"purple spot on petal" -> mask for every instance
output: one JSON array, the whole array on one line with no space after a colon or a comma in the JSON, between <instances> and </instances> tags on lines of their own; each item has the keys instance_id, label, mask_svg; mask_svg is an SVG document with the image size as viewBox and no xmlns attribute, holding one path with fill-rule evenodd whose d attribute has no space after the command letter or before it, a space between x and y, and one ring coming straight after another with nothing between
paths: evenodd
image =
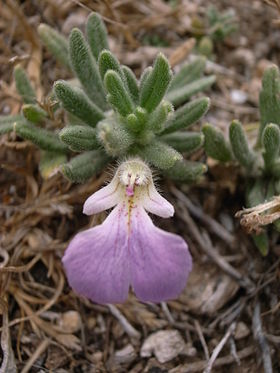
<instances>
[{"instance_id":1,"label":"purple spot on petal","mask_svg":"<svg viewBox=\"0 0 280 373\"><path fill-rule=\"evenodd\" d=\"M130 185L126 187L126 194L129 198L130 197L134 195L134 186L132 185Z\"/></svg>"}]
</instances>

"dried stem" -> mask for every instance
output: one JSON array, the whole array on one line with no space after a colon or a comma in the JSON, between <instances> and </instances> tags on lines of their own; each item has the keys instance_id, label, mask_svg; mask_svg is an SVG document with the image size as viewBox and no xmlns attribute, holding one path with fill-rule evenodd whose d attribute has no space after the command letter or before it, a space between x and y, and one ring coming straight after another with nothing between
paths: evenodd
<instances>
[{"instance_id":1,"label":"dried stem","mask_svg":"<svg viewBox=\"0 0 280 373\"><path fill-rule=\"evenodd\" d=\"M271 357L270 353L270 349L265 336L262 329L261 315L260 312L260 304L261 303L257 302L254 309L253 318L253 327L254 337L258 343L260 347L262 355L263 364L265 373L273 373Z\"/></svg>"}]
</instances>

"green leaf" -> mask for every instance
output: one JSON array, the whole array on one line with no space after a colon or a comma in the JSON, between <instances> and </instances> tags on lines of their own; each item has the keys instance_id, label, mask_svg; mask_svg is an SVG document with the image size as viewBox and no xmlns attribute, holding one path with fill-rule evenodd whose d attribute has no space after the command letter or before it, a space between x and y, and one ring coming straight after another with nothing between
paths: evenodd
<instances>
[{"instance_id":1,"label":"green leaf","mask_svg":"<svg viewBox=\"0 0 280 373\"><path fill-rule=\"evenodd\" d=\"M39 169L41 174L44 179L47 179L51 177L59 171L62 164L64 164L67 160L67 159L66 155L62 153L43 151L41 151L40 154L40 158Z\"/></svg>"},{"instance_id":2,"label":"green leaf","mask_svg":"<svg viewBox=\"0 0 280 373\"><path fill-rule=\"evenodd\" d=\"M174 149L168 145L160 141L154 140L148 145L144 147L140 150L140 155L145 159L156 167L160 169L165 170L173 166L175 162L182 159L182 155Z\"/></svg>"},{"instance_id":3,"label":"green leaf","mask_svg":"<svg viewBox=\"0 0 280 373\"><path fill-rule=\"evenodd\" d=\"M262 256L267 256L267 255L269 251L269 243L268 236L267 232L263 232L258 235L254 234L252 236L254 242L256 246L260 252Z\"/></svg>"},{"instance_id":4,"label":"green leaf","mask_svg":"<svg viewBox=\"0 0 280 373\"><path fill-rule=\"evenodd\" d=\"M279 71L277 66L273 66L266 69L263 76L262 83L262 89L259 96L259 100L260 114L261 117L257 144L259 147L261 146L262 136L264 129L267 124L272 123L280 125L280 80Z\"/></svg>"},{"instance_id":5,"label":"green leaf","mask_svg":"<svg viewBox=\"0 0 280 373\"><path fill-rule=\"evenodd\" d=\"M259 178L249 182L246 188L246 206L253 207L264 202L266 198L266 194L267 184L265 180ZM263 256L267 255L269 248L268 236L266 230L258 235L252 234L253 241L260 252Z\"/></svg>"},{"instance_id":6,"label":"green leaf","mask_svg":"<svg viewBox=\"0 0 280 373\"><path fill-rule=\"evenodd\" d=\"M40 24L38 28L38 33L42 41L50 53L64 66L69 69L71 69L70 63L70 59L68 50L69 48L67 39L60 33L46 24Z\"/></svg>"},{"instance_id":7,"label":"green leaf","mask_svg":"<svg viewBox=\"0 0 280 373\"><path fill-rule=\"evenodd\" d=\"M83 183L93 176L101 172L106 166L109 161L108 155L107 157L102 151L96 150L95 151L85 152L71 159L71 161L61 167L62 172L65 177L71 181L77 183Z\"/></svg>"},{"instance_id":8,"label":"green leaf","mask_svg":"<svg viewBox=\"0 0 280 373\"><path fill-rule=\"evenodd\" d=\"M163 134L171 133L183 128L187 128L193 124L204 116L208 110L210 105L210 101L209 98L203 97L204 98L199 98L188 103L183 106L175 111L173 118L167 123L165 128L162 133Z\"/></svg>"},{"instance_id":9,"label":"green leaf","mask_svg":"<svg viewBox=\"0 0 280 373\"><path fill-rule=\"evenodd\" d=\"M109 70L106 74L104 80L106 88L109 93L107 97L108 102L119 112L119 114L125 117L133 112L134 106L131 98L125 87L125 86L120 76L113 70Z\"/></svg>"},{"instance_id":10,"label":"green leaf","mask_svg":"<svg viewBox=\"0 0 280 373\"><path fill-rule=\"evenodd\" d=\"M169 65L168 61L163 54L160 53L157 57L154 64L152 72L146 77L144 82L142 81L140 92L140 106L144 107L148 112L152 112L159 104L163 98L167 90L172 78L172 72Z\"/></svg>"},{"instance_id":11,"label":"green leaf","mask_svg":"<svg viewBox=\"0 0 280 373\"><path fill-rule=\"evenodd\" d=\"M197 150L202 146L204 141L204 137L203 134L199 133L191 132L176 132L174 133L168 134L160 137L160 139L168 144L178 151L183 152L189 154Z\"/></svg>"},{"instance_id":12,"label":"green leaf","mask_svg":"<svg viewBox=\"0 0 280 373\"><path fill-rule=\"evenodd\" d=\"M205 90L210 87L212 86L216 79L216 78L213 74L212 76L204 77L200 79L194 81L176 90L173 90L167 93L166 99L171 102L176 107L177 107L186 102L193 95Z\"/></svg>"},{"instance_id":13,"label":"green leaf","mask_svg":"<svg viewBox=\"0 0 280 373\"><path fill-rule=\"evenodd\" d=\"M17 135L26 140L30 141L39 147L40 149L48 151L60 152L64 153L68 151L67 146L61 142L58 136L52 132L45 129L39 128L32 124L27 122L19 123L15 122L15 131Z\"/></svg>"},{"instance_id":14,"label":"green leaf","mask_svg":"<svg viewBox=\"0 0 280 373\"><path fill-rule=\"evenodd\" d=\"M14 128L14 123L10 122L6 122L8 123L1 123L0 126L0 136L5 134L8 133L12 132Z\"/></svg>"},{"instance_id":15,"label":"green leaf","mask_svg":"<svg viewBox=\"0 0 280 373\"><path fill-rule=\"evenodd\" d=\"M267 170L271 170L271 169L278 158L279 157L280 143L280 130L278 125L274 124L267 124L265 128L264 129L262 139L262 144L264 148L263 158L265 163L265 166Z\"/></svg>"},{"instance_id":16,"label":"green leaf","mask_svg":"<svg viewBox=\"0 0 280 373\"><path fill-rule=\"evenodd\" d=\"M163 100L157 108L151 114L148 123L148 127L155 133L161 133L166 124L168 117L172 117L174 110L174 109L171 103L167 101Z\"/></svg>"},{"instance_id":17,"label":"green leaf","mask_svg":"<svg viewBox=\"0 0 280 373\"><path fill-rule=\"evenodd\" d=\"M112 70L116 72L122 79L125 84L125 80L124 75L119 62L115 56L108 50L104 50L100 53L98 61L99 69L99 70L102 80L104 80L105 75L107 71Z\"/></svg>"},{"instance_id":18,"label":"green leaf","mask_svg":"<svg viewBox=\"0 0 280 373\"><path fill-rule=\"evenodd\" d=\"M165 175L170 178L176 181L190 183L198 181L198 180L207 170L207 166L204 164L199 162L195 162L182 160L181 161L177 161L172 167L165 171Z\"/></svg>"},{"instance_id":19,"label":"green leaf","mask_svg":"<svg viewBox=\"0 0 280 373\"><path fill-rule=\"evenodd\" d=\"M16 85L16 88L22 99L24 103L36 103L36 94L26 73L24 69L19 65L16 65L14 69L14 77Z\"/></svg>"},{"instance_id":20,"label":"green leaf","mask_svg":"<svg viewBox=\"0 0 280 373\"><path fill-rule=\"evenodd\" d=\"M233 153L235 157L239 162L244 167L249 170L252 169L253 164L256 156L250 149L247 140L246 136L241 123L239 121L235 120L230 124L229 135L230 141Z\"/></svg>"},{"instance_id":21,"label":"green leaf","mask_svg":"<svg viewBox=\"0 0 280 373\"><path fill-rule=\"evenodd\" d=\"M221 162L228 162L232 160L231 150L230 147L229 143L225 140L224 136L221 131L209 124L205 124L202 130L205 137L204 146L206 154L210 157Z\"/></svg>"},{"instance_id":22,"label":"green leaf","mask_svg":"<svg viewBox=\"0 0 280 373\"><path fill-rule=\"evenodd\" d=\"M88 46L81 31L78 29L74 28L70 34L69 45L69 50L70 54L71 62L73 69L80 81L86 93L89 97L96 105L102 109L106 109L106 104L105 93L101 77L99 73L97 65L89 50Z\"/></svg>"},{"instance_id":23,"label":"green leaf","mask_svg":"<svg viewBox=\"0 0 280 373\"><path fill-rule=\"evenodd\" d=\"M213 54L214 48L214 44L212 40L209 36L205 36L201 38L198 44L198 53L210 59Z\"/></svg>"},{"instance_id":24,"label":"green leaf","mask_svg":"<svg viewBox=\"0 0 280 373\"><path fill-rule=\"evenodd\" d=\"M61 130L59 134L60 139L69 146L70 149L77 152L84 151L93 150L99 147L99 143L96 138L97 134L97 130L86 126L68 126Z\"/></svg>"},{"instance_id":25,"label":"green leaf","mask_svg":"<svg viewBox=\"0 0 280 373\"><path fill-rule=\"evenodd\" d=\"M91 52L97 62L100 52L105 49L109 49L108 41L107 36L107 31L104 23L101 17L98 13L91 13L87 19L86 30L87 37Z\"/></svg>"},{"instance_id":26,"label":"green leaf","mask_svg":"<svg viewBox=\"0 0 280 373\"><path fill-rule=\"evenodd\" d=\"M6 116L0 116L0 135L2 135L13 131L14 129L15 123L25 122L25 120L23 116L21 115L8 115Z\"/></svg>"},{"instance_id":27,"label":"green leaf","mask_svg":"<svg viewBox=\"0 0 280 373\"><path fill-rule=\"evenodd\" d=\"M131 97L135 105L136 104L137 105L139 101L139 91L138 82L133 72L130 68L126 66L122 66L122 70L127 83L127 86Z\"/></svg>"},{"instance_id":28,"label":"green leaf","mask_svg":"<svg viewBox=\"0 0 280 373\"><path fill-rule=\"evenodd\" d=\"M206 57L199 57L194 60L194 61L184 64L178 73L174 75L170 86L169 91L175 90L184 86L200 78L205 68L206 61Z\"/></svg>"},{"instance_id":29,"label":"green leaf","mask_svg":"<svg viewBox=\"0 0 280 373\"><path fill-rule=\"evenodd\" d=\"M269 166L269 170L273 176L277 178L277 179L280 178L280 158L279 158L275 160L273 164Z\"/></svg>"},{"instance_id":30,"label":"green leaf","mask_svg":"<svg viewBox=\"0 0 280 373\"><path fill-rule=\"evenodd\" d=\"M62 80L55 82L54 87L56 95L61 102L64 109L74 115L85 123L94 128L98 122L104 118L104 114L94 103L90 101L81 89L74 87L70 84Z\"/></svg>"},{"instance_id":31,"label":"green leaf","mask_svg":"<svg viewBox=\"0 0 280 373\"><path fill-rule=\"evenodd\" d=\"M129 147L132 145L134 138L131 133L127 131L124 127L119 125L116 121L107 119L100 122L97 129L98 131L98 136L99 142L103 145L105 149L107 154L114 157L125 155Z\"/></svg>"},{"instance_id":32,"label":"green leaf","mask_svg":"<svg viewBox=\"0 0 280 373\"><path fill-rule=\"evenodd\" d=\"M39 106L35 104L25 104L24 106L23 104L22 110L24 117L28 120L34 123L38 123L48 117L48 113L43 109Z\"/></svg>"},{"instance_id":33,"label":"green leaf","mask_svg":"<svg viewBox=\"0 0 280 373\"><path fill-rule=\"evenodd\" d=\"M148 114L146 110L141 107L138 106L135 110L133 114L129 114L126 118L127 126L128 129L133 131L134 132L139 132L145 128L147 123L148 118Z\"/></svg>"},{"instance_id":34,"label":"green leaf","mask_svg":"<svg viewBox=\"0 0 280 373\"><path fill-rule=\"evenodd\" d=\"M266 189L264 180L258 178L248 183L247 187L246 188L246 206L249 207L253 207L265 201L265 189Z\"/></svg>"},{"instance_id":35,"label":"green leaf","mask_svg":"<svg viewBox=\"0 0 280 373\"><path fill-rule=\"evenodd\" d=\"M140 94L140 93L143 89L145 83L147 79L150 75L152 73L153 69L150 65L149 67L145 68L142 73L140 78L139 89L139 96Z\"/></svg>"}]
</instances>

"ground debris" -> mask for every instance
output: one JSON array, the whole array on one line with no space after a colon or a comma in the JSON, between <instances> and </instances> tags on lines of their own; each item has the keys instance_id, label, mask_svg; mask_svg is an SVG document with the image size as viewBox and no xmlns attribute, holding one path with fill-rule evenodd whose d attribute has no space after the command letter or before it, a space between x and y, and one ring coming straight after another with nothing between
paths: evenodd
<instances>
[{"instance_id":1,"label":"ground debris","mask_svg":"<svg viewBox=\"0 0 280 373\"><path fill-rule=\"evenodd\" d=\"M163 330L154 333L147 337L142 346L140 353L141 357L150 357L153 353L157 359L160 363L164 363L169 361L173 359L180 354L183 353L186 347L185 343L180 333L176 330Z\"/></svg>"}]
</instances>

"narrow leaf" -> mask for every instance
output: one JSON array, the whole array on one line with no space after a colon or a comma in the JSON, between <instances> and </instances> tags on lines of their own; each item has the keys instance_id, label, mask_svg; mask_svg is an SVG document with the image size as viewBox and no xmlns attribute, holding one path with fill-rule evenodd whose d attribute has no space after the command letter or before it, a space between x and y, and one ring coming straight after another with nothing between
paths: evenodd
<instances>
[{"instance_id":1,"label":"narrow leaf","mask_svg":"<svg viewBox=\"0 0 280 373\"><path fill-rule=\"evenodd\" d=\"M202 130L205 137L204 145L205 151L208 156L221 162L227 162L231 160L232 159L230 146L228 142L225 140L224 136L221 131L212 126L208 124L205 124Z\"/></svg>"},{"instance_id":2,"label":"narrow leaf","mask_svg":"<svg viewBox=\"0 0 280 373\"><path fill-rule=\"evenodd\" d=\"M259 204L264 202L265 198L265 191L266 189L264 180L260 179L256 179L251 182L249 182L246 188L246 193L245 198L246 196L246 206L249 207L253 207Z\"/></svg>"},{"instance_id":3,"label":"narrow leaf","mask_svg":"<svg viewBox=\"0 0 280 373\"><path fill-rule=\"evenodd\" d=\"M169 91L175 90L192 82L200 78L201 78L203 72L205 68L206 61L206 57L199 57L194 60L194 61L186 63L180 70L173 78L170 86Z\"/></svg>"},{"instance_id":4,"label":"narrow leaf","mask_svg":"<svg viewBox=\"0 0 280 373\"><path fill-rule=\"evenodd\" d=\"M63 107L70 113L74 115L85 123L94 128L98 122L104 118L104 114L94 103L90 101L81 89L74 87L70 84L64 81L60 80L55 83L54 87L56 95L61 102Z\"/></svg>"},{"instance_id":5,"label":"narrow leaf","mask_svg":"<svg viewBox=\"0 0 280 373\"><path fill-rule=\"evenodd\" d=\"M203 97L204 98L199 98L188 103L183 106L177 110L175 112L173 117L170 121L166 123L166 127L162 133L165 134L173 132L183 128L187 128L193 124L204 116L208 110L210 105L210 101L209 98Z\"/></svg>"},{"instance_id":6,"label":"narrow leaf","mask_svg":"<svg viewBox=\"0 0 280 373\"><path fill-rule=\"evenodd\" d=\"M262 81L262 89L259 96L259 100L260 114L261 118L257 145L261 147L262 136L264 129L267 124L272 123L280 125L280 80L279 71L277 66L273 66L265 70Z\"/></svg>"},{"instance_id":7,"label":"narrow leaf","mask_svg":"<svg viewBox=\"0 0 280 373\"><path fill-rule=\"evenodd\" d=\"M267 256L267 255L269 251L269 241L267 232L263 232L258 235L254 234L252 236L254 242L256 246L260 252L262 256Z\"/></svg>"},{"instance_id":8,"label":"narrow leaf","mask_svg":"<svg viewBox=\"0 0 280 373\"><path fill-rule=\"evenodd\" d=\"M104 81L106 88L109 94L107 97L107 99L114 108L124 117L128 115L133 112L134 106L131 98L125 87L124 83L120 77L115 71L110 70L106 73Z\"/></svg>"},{"instance_id":9,"label":"narrow leaf","mask_svg":"<svg viewBox=\"0 0 280 373\"><path fill-rule=\"evenodd\" d=\"M65 154L61 153L45 151L41 151L40 154L40 158L39 169L41 174L44 179L47 179L51 177L57 173L60 169L61 165L65 163L67 160L67 158Z\"/></svg>"},{"instance_id":10,"label":"narrow leaf","mask_svg":"<svg viewBox=\"0 0 280 373\"><path fill-rule=\"evenodd\" d=\"M101 17L98 13L91 13L87 19L86 30L87 37L91 52L96 61L98 60L99 54L100 54L102 50L107 49L108 51L109 47L107 37L107 31L104 23Z\"/></svg>"},{"instance_id":11,"label":"narrow leaf","mask_svg":"<svg viewBox=\"0 0 280 373\"><path fill-rule=\"evenodd\" d=\"M232 150L235 157L239 162L239 163L247 169L251 169L253 165L256 155L250 150L245 133L243 129L242 125L239 121L235 120L230 124L229 135Z\"/></svg>"},{"instance_id":12,"label":"narrow leaf","mask_svg":"<svg viewBox=\"0 0 280 373\"><path fill-rule=\"evenodd\" d=\"M94 150L100 146L98 141L96 137L97 133L96 129L91 128L86 126L69 126L61 130L59 134L60 139L69 146L70 149L74 151Z\"/></svg>"},{"instance_id":13,"label":"narrow leaf","mask_svg":"<svg viewBox=\"0 0 280 373\"><path fill-rule=\"evenodd\" d=\"M270 170L272 166L275 162L279 156L280 144L280 130L278 125L274 124L267 124L263 131L262 142L264 150L263 156L265 163L266 169Z\"/></svg>"},{"instance_id":14,"label":"narrow leaf","mask_svg":"<svg viewBox=\"0 0 280 373\"><path fill-rule=\"evenodd\" d=\"M23 123L17 123L16 121L15 128L16 134L26 140L30 141L36 145L41 149L48 151L60 152L64 153L68 151L68 149L66 145L62 143L57 135L45 129L39 128L32 124L27 122Z\"/></svg>"},{"instance_id":15,"label":"narrow leaf","mask_svg":"<svg viewBox=\"0 0 280 373\"><path fill-rule=\"evenodd\" d=\"M143 130L146 126L148 118L148 114L146 110L141 107L138 106L135 110L133 114L129 114L126 118L127 126L128 129L133 131L134 132L139 132Z\"/></svg>"},{"instance_id":16,"label":"narrow leaf","mask_svg":"<svg viewBox=\"0 0 280 373\"><path fill-rule=\"evenodd\" d=\"M34 123L38 123L48 117L48 113L43 109L39 106L35 104L25 104L24 106L23 104L22 110L24 117L28 120Z\"/></svg>"},{"instance_id":17,"label":"narrow leaf","mask_svg":"<svg viewBox=\"0 0 280 373\"><path fill-rule=\"evenodd\" d=\"M166 176L176 181L190 183L198 181L198 180L207 170L207 166L204 164L199 162L195 162L182 160L181 161L177 161L173 166L164 172Z\"/></svg>"},{"instance_id":18,"label":"narrow leaf","mask_svg":"<svg viewBox=\"0 0 280 373\"><path fill-rule=\"evenodd\" d=\"M14 77L16 85L16 88L22 99L24 103L36 103L36 94L28 77L26 74L25 70L19 65L17 65L14 69Z\"/></svg>"},{"instance_id":19,"label":"narrow leaf","mask_svg":"<svg viewBox=\"0 0 280 373\"><path fill-rule=\"evenodd\" d=\"M42 41L46 47L49 52L64 66L69 69L71 69L70 62L69 51L69 47L67 39L60 33L46 24L40 24L38 28L38 33Z\"/></svg>"},{"instance_id":20,"label":"narrow leaf","mask_svg":"<svg viewBox=\"0 0 280 373\"><path fill-rule=\"evenodd\" d=\"M131 133L127 131L124 127L119 125L118 123L113 120L108 119L99 123L97 128L98 132L98 136L99 142L103 145L105 149L107 154L113 157L121 156L125 154L133 142L134 138Z\"/></svg>"},{"instance_id":21,"label":"narrow leaf","mask_svg":"<svg viewBox=\"0 0 280 373\"><path fill-rule=\"evenodd\" d=\"M122 70L127 83L127 86L131 97L135 105L136 104L137 105L139 101L139 91L138 82L133 72L130 68L126 66L122 66Z\"/></svg>"},{"instance_id":22,"label":"narrow leaf","mask_svg":"<svg viewBox=\"0 0 280 373\"><path fill-rule=\"evenodd\" d=\"M6 116L0 116L0 135L2 135L13 131L14 129L15 123L25 122L25 120L23 116L21 115L8 115Z\"/></svg>"},{"instance_id":23,"label":"narrow leaf","mask_svg":"<svg viewBox=\"0 0 280 373\"><path fill-rule=\"evenodd\" d=\"M119 62L115 56L108 50L105 50L100 53L98 61L100 75L101 75L102 80L104 80L105 75L108 70L112 70L119 74L119 75L125 83L124 75Z\"/></svg>"},{"instance_id":24,"label":"narrow leaf","mask_svg":"<svg viewBox=\"0 0 280 373\"><path fill-rule=\"evenodd\" d=\"M91 100L98 106L102 109L106 109L106 102L104 89L97 65L89 50L88 46L81 31L78 29L73 29L70 35L69 44L69 50L70 54L71 62L73 69L80 81L85 91Z\"/></svg>"},{"instance_id":25,"label":"narrow leaf","mask_svg":"<svg viewBox=\"0 0 280 373\"><path fill-rule=\"evenodd\" d=\"M175 162L182 159L182 155L174 149L168 145L158 140L154 140L151 144L141 149L140 154L141 156L156 167L165 170L173 166Z\"/></svg>"},{"instance_id":26,"label":"narrow leaf","mask_svg":"<svg viewBox=\"0 0 280 373\"><path fill-rule=\"evenodd\" d=\"M183 152L189 154L197 150L202 146L204 141L204 137L203 134L199 133L191 132L178 132L180 131L173 133L165 135L160 137L160 139L168 144L178 151Z\"/></svg>"},{"instance_id":27,"label":"narrow leaf","mask_svg":"<svg viewBox=\"0 0 280 373\"><path fill-rule=\"evenodd\" d=\"M64 176L71 181L77 183L83 183L93 176L101 172L106 166L109 160L108 156L101 151L95 150L96 151L85 152L71 159L71 161L63 165L61 169Z\"/></svg>"},{"instance_id":28,"label":"narrow leaf","mask_svg":"<svg viewBox=\"0 0 280 373\"><path fill-rule=\"evenodd\" d=\"M140 78L139 89L139 94L140 96L140 92L143 90L143 86L144 86L147 79L150 75L152 73L153 69L150 65L149 67L145 68L142 73Z\"/></svg>"},{"instance_id":29,"label":"narrow leaf","mask_svg":"<svg viewBox=\"0 0 280 373\"><path fill-rule=\"evenodd\" d=\"M144 107L148 112L152 112L158 106L160 102L163 98L167 90L172 78L172 72L169 65L168 61L163 54L160 53L157 57L154 64L152 72L147 76L145 80L142 84L140 92L140 106Z\"/></svg>"},{"instance_id":30,"label":"narrow leaf","mask_svg":"<svg viewBox=\"0 0 280 373\"><path fill-rule=\"evenodd\" d=\"M171 117L173 114L174 110L172 104L167 101L163 100L157 108L153 112L150 116L148 124L148 127L155 133L161 133L164 128L166 124L167 118Z\"/></svg>"},{"instance_id":31,"label":"narrow leaf","mask_svg":"<svg viewBox=\"0 0 280 373\"><path fill-rule=\"evenodd\" d=\"M179 105L183 104L193 96L193 95L205 90L211 86L215 82L216 78L213 74L212 76L204 77L200 79L194 81L176 90L173 90L167 94L166 99L172 102L172 104L176 107L181 106Z\"/></svg>"}]
</instances>

